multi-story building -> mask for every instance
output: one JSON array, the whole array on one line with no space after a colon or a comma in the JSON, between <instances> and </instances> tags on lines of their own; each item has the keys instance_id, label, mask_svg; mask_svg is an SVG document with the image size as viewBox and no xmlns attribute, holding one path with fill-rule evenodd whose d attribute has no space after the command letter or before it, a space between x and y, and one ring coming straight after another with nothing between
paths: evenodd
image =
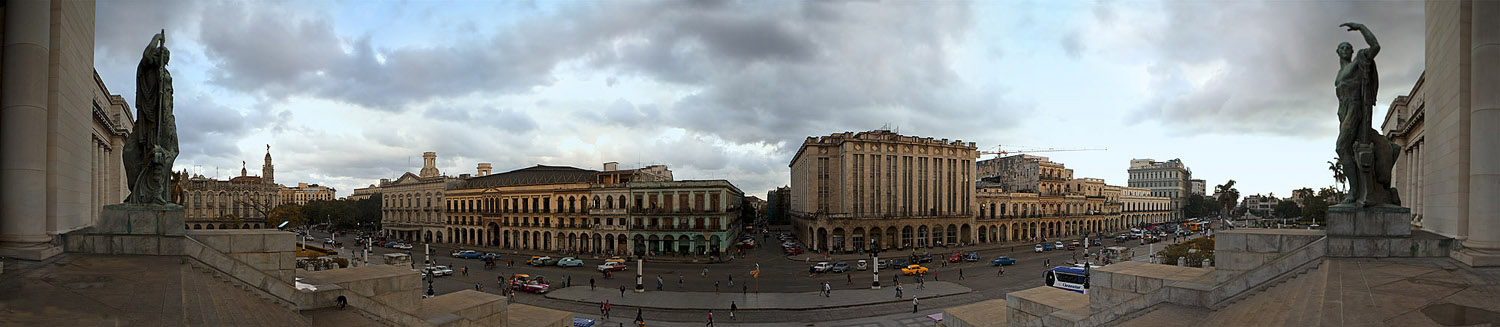
<instances>
[{"instance_id":1,"label":"multi-story building","mask_svg":"<svg viewBox=\"0 0 1500 327\"><path fill-rule=\"evenodd\" d=\"M790 221L803 242L818 250L849 250L873 247L891 248L972 242L975 195L975 163L978 153L975 143L899 135L884 129L857 133L850 132L807 138L791 161Z\"/></svg>"},{"instance_id":2,"label":"multi-story building","mask_svg":"<svg viewBox=\"0 0 1500 327\"><path fill-rule=\"evenodd\" d=\"M1151 190L1145 188L1129 187L1120 188L1121 218L1127 227L1139 226L1166 222L1172 219L1172 203L1169 198L1155 195Z\"/></svg>"},{"instance_id":3,"label":"multi-story building","mask_svg":"<svg viewBox=\"0 0 1500 327\"><path fill-rule=\"evenodd\" d=\"M1159 162L1152 159L1132 159L1130 162L1128 187L1147 188L1153 196L1170 198L1173 218L1181 218L1181 207L1186 204L1185 197L1193 191L1191 181L1191 170L1178 159Z\"/></svg>"},{"instance_id":4,"label":"multi-story building","mask_svg":"<svg viewBox=\"0 0 1500 327\"><path fill-rule=\"evenodd\" d=\"M1270 196L1257 194L1244 197L1239 205L1255 215L1264 217L1270 215L1274 210L1280 199Z\"/></svg>"},{"instance_id":5,"label":"multi-story building","mask_svg":"<svg viewBox=\"0 0 1500 327\"><path fill-rule=\"evenodd\" d=\"M1050 161L1047 157L1023 154L984 160L976 163L980 178L985 178L999 183L1000 187L1013 192L1023 192L1043 194L1065 194L1064 185L1073 178L1073 171L1062 164Z\"/></svg>"},{"instance_id":6,"label":"multi-story building","mask_svg":"<svg viewBox=\"0 0 1500 327\"><path fill-rule=\"evenodd\" d=\"M669 252L703 254L713 254L727 249L735 241L734 237L740 230L739 216L744 196L738 188L724 180L691 180L677 181L633 182L629 184L629 198L633 201L629 211L629 229L632 253L643 254L645 250L657 253Z\"/></svg>"},{"instance_id":7,"label":"multi-story building","mask_svg":"<svg viewBox=\"0 0 1500 327\"><path fill-rule=\"evenodd\" d=\"M1190 185L1189 194L1194 195L1206 195L1207 190L1206 181L1201 179L1192 179L1188 181Z\"/></svg>"},{"instance_id":8,"label":"multi-story building","mask_svg":"<svg viewBox=\"0 0 1500 327\"><path fill-rule=\"evenodd\" d=\"M269 148L264 158L261 177L249 175L247 169L242 166L240 175L226 180L219 180L199 175L188 177L186 172L182 172L177 179L178 188L182 190L182 200L180 204L185 207L185 223L188 229L248 229L271 228L267 223L267 218L274 209L286 200L281 194L281 187L274 183L274 168Z\"/></svg>"},{"instance_id":9,"label":"multi-story building","mask_svg":"<svg viewBox=\"0 0 1500 327\"><path fill-rule=\"evenodd\" d=\"M380 187L374 184L372 184L364 188L355 188L350 196L345 197L345 199L352 200L360 200L369 199L381 192ZM384 182L388 182L388 180L383 180Z\"/></svg>"},{"instance_id":10,"label":"multi-story building","mask_svg":"<svg viewBox=\"0 0 1500 327\"><path fill-rule=\"evenodd\" d=\"M787 224L791 221L789 212L790 204L790 187L784 186L768 191L767 196L767 222L774 225Z\"/></svg>"},{"instance_id":11,"label":"multi-story building","mask_svg":"<svg viewBox=\"0 0 1500 327\"><path fill-rule=\"evenodd\" d=\"M423 156L423 166L418 174L406 173L394 181L382 180L378 187L382 196L382 213L381 222L382 232L388 237L425 242L440 241L445 229L446 216L445 191L462 183L463 179L441 175L436 166L436 152L425 152Z\"/></svg>"},{"instance_id":12,"label":"multi-story building","mask_svg":"<svg viewBox=\"0 0 1500 327\"><path fill-rule=\"evenodd\" d=\"M298 205L304 205L310 201L329 201L334 200L336 189L316 184L309 184L299 182L297 187L282 187L280 190L281 199L287 203L294 203Z\"/></svg>"}]
</instances>

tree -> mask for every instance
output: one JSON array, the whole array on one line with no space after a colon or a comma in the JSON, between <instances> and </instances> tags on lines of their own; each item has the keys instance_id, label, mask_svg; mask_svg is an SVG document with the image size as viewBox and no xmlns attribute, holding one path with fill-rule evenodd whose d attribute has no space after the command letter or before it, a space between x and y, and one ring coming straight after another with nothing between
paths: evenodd
<instances>
[{"instance_id":1,"label":"tree","mask_svg":"<svg viewBox=\"0 0 1500 327\"><path fill-rule=\"evenodd\" d=\"M1344 168L1338 158L1334 158L1334 160L1328 162L1329 166L1328 169L1333 172L1335 181L1340 185L1341 191L1347 180Z\"/></svg>"},{"instance_id":2,"label":"tree","mask_svg":"<svg viewBox=\"0 0 1500 327\"><path fill-rule=\"evenodd\" d=\"M1187 217L1195 218L1211 216L1219 212L1219 207L1216 200L1209 196L1193 194L1188 196L1183 209L1183 214Z\"/></svg>"},{"instance_id":3,"label":"tree","mask_svg":"<svg viewBox=\"0 0 1500 327\"><path fill-rule=\"evenodd\" d=\"M307 217L303 215L301 207L295 204L284 204L273 210L267 219L267 223L271 226L278 226L284 222L290 222L289 226L302 226L307 224Z\"/></svg>"},{"instance_id":4,"label":"tree","mask_svg":"<svg viewBox=\"0 0 1500 327\"><path fill-rule=\"evenodd\" d=\"M1275 215L1280 218L1292 218L1302 216L1302 208L1293 201L1289 200L1280 200L1274 210Z\"/></svg>"},{"instance_id":5,"label":"tree","mask_svg":"<svg viewBox=\"0 0 1500 327\"><path fill-rule=\"evenodd\" d=\"M1232 179L1223 184L1215 186L1215 193L1218 198L1216 199L1220 208L1225 215L1236 216L1231 214L1240 195L1239 191L1234 187L1236 182Z\"/></svg>"}]
</instances>

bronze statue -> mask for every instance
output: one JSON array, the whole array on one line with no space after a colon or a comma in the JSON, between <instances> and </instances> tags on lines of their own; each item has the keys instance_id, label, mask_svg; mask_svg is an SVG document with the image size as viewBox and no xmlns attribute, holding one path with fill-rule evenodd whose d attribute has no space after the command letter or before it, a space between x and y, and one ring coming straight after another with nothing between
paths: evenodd
<instances>
[{"instance_id":1,"label":"bronze statue","mask_svg":"<svg viewBox=\"0 0 1500 327\"><path fill-rule=\"evenodd\" d=\"M165 44L164 30L153 37L145 49L137 70L136 97L137 112L133 132L127 137L123 157L123 162L131 192L124 203L146 205L165 205L172 197L170 183L173 163L179 152L173 112L173 99L172 78L166 67L171 55Z\"/></svg>"},{"instance_id":2,"label":"bronze statue","mask_svg":"<svg viewBox=\"0 0 1500 327\"><path fill-rule=\"evenodd\" d=\"M1380 50L1380 46L1370 30L1362 24L1351 22L1339 25L1351 31L1361 32L1369 47L1355 52L1348 42L1339 43L1337 50L1341 67L1335 79L1336 93L1339 103L1340 127L1335 149L1349 181L1349 190L1344 201L1335 207L1398 207L1400 203L1396 190L1391 187L1391 170L1400 151L1399 147L1372 127L1372 110L1377 96L1378 78L1374 58Z\"/></svg>"}]
</instances>

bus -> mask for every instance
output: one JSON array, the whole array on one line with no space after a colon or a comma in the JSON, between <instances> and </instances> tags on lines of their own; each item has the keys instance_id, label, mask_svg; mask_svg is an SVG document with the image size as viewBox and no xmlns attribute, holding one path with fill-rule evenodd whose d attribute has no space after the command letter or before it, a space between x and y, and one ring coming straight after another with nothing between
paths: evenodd
<instances>
[{"instance_id":1,"label":"bus","mask_svg":"<svg viewBox=\"0 0 1500 327\"><path fill-rule=\"evenodd\" d=\"M1045 283L1047 286L1085 294L1087 294L1089 286L1088 273L1085 268L1067 267L1055 267L1048 270L1044 273Z\"/></svg>"},{"instance_id":2,"label":"bus","mask_svg":"<svg viewBox=\"0 0 1500 327\"><path fill-rule=\"evenodd\" d=\"M1208 222L1189 222L1191 223L1186 223L1188 230L1198 232L1202 232L1206 231L1210 223Z\"/></svg>"}]
</instances>

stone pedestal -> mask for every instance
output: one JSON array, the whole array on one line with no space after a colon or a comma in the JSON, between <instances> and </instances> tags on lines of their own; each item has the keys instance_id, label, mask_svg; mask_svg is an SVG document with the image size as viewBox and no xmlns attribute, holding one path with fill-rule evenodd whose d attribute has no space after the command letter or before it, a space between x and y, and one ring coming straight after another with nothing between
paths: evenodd
<instances>
[{"instance_id":1,"label":"stone pedestal","mask_svg":"<svg viewBox=\"0 0 1500 327\"><path fill-rule=\"evenodd\" d=\"M1328 224L1327 235L1331 237L1409 237L1411 233L1411 216L1409 208L1397 207L1352 208L1335 206L1328 209Z\"/></svg>"},{"instance_id":2,"label":"stone pedestal","mask_svg":"<svg viewBox=\"0 0 1500 327\"><path fill-rule=\"evenodd\" d=\"M65 246L69 252L104 254L156 255L183 255L184 222L185 212L181 206L173 204L161 205L143 205L117 204L104 207L99 220L93 228L68 233L64 236Z\"/></svg>"}]
</instances>

